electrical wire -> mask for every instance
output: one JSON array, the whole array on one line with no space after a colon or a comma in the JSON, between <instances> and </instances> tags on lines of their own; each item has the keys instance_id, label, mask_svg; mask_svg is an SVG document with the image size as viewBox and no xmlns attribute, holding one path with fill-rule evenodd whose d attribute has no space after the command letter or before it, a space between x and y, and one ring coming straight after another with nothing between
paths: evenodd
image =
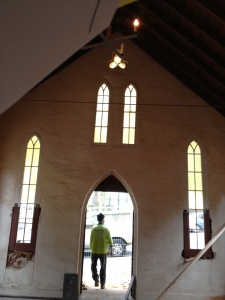
<instances>
[{"instance_id":1,"label":"electrical wire","mask_svg":"<svg viewBox=\"0 0 225 300\"><path fill-rule=\"evenodd\" d=\"M170 104L144 103L137 103L132 105L141 106L146 106L165 107L187 107L206 108L225 108L225 104L217 105L203 105L205 104L200 105L192 104ZM96 105L96 102L84 101L80 101L62 100L55 100L33 99L22 99L19 101L36 102L45 102L62 103L81 104L91 104ZM124 105L124 103L111 102L109 103L103 103L101 104L118 105Z\"/></svg>"}]
</instances>

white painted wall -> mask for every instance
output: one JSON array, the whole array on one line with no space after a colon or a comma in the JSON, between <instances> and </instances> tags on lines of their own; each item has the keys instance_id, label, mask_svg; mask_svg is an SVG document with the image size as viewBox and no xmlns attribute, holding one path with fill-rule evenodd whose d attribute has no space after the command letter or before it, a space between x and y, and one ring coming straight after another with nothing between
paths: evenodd
<instances>
[{"instance_id":1,"label":"white painted wall","mask_svg":"<svg viewBox=\"0 0 225 300\"><path fill-rule=\"evenodd\" d=\"M80 272L80 256L79 243L82 239L80 232L80 222L83 218L82 206L92 186L107 173L116 172L130 188L136 201L138 216L136 220L137 242L137 300L155 299L162 291L184 268L181 252L183 248L183 227L182 212L186 206L186 152L189 142L194 138L198 138L203 148L208 201L206 206L210 208L213 234L224 224L225 196L225 119L211 108L190 107L185 105L201 105L205 103L157 63L128 41L125 44L125 58L129 64L126 70L108 69L107 62L111 57L111 51L106 47L93 50L28 94L10 109L0 116L0 138L1 142L0 183L0 294L10 295L62 297L63 274ZM14 204L22 141L29 131L35 128L39 131L43 140L44 151L41 178L41 215L39 223L35 261L31 262L22 270L9 270L5 268L9 235L11 210ZM223 235L212 248L217 254L214 260L202 260L168 291L164 299L211 299L225 294L224 278L225 262L225 236ZM112 104L109 115L109 141L107 146L97 146L92 144L93 136L97 90L104 81L110 86ZM137 144L134 148L121 146L124 90L131 82L137 87L138 97ZM177 106L156 106L152 104L179 105ZM20 280L17 274L22 274L26 280Z\"/></svg>"}]
</instances>

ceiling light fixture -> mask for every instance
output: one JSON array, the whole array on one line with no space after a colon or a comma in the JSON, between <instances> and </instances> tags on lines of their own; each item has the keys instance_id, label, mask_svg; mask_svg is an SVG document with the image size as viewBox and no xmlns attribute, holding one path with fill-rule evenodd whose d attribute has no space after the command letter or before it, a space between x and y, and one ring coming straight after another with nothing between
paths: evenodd
<instances>
[{"instance_id":1,"label":"ceiling light fixture","mask_svg":"<svg viewBox=\"0 0 225 300\"><path fill-rule=\"evenodd\" d=\"M128 64L127 61L125 61L115 53L113 53L112 60L111 59L108 63L109 68L113 69L117 67L118 66L123 69L125 69ZM124 45L122 42L120 50L117 50L121 55L123 58L124 53Z\"/></svg>"},{"instance_id":2,"label":"ceiling light fixture","mask_svg":"<svg viewBox=\"0 0 225 300\"><path fill-rule=\"evenodd\" d=\"M111 27L108 27L106 37L102 32L100 35L103 40L104 41L96 44L94 44L85 46L80 49L84 50L89 49L101 46L106 44L107 45L113 50L113 57L111 66L109 65L110 68L114 68L117 66L118 66L123 69L126 68L126 67L128 63L127 62L123 60L123 52L124 46L123 42L121 45L121 49L119 50L118 50L111 44L114 42L119 42L130 39L138 37L138 33L137 29L139 25L139 21L136 19L133 24L134 26L134 30L132 35L130 35L115 39L111 40L109 39L111 34Z\"/></svg>"}]
</instances>

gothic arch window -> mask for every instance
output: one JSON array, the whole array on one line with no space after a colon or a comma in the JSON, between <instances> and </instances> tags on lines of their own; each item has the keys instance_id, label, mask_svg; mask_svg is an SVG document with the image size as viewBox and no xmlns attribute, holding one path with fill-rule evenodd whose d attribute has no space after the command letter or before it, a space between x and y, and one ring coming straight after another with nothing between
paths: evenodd
<instances>
[{"instance_id":1,"label":"gothic arch window","mask_svg":"<svg viewBox=\"0 0 225 300\"><path fill-rule=\"evenodd\" d=\"M189 144L187 151L187 163L188 185L188 210L184 210L184 257L190 257L195 256L199 251L205 247L206 243L210 240L211 236L210 222L209 211L204 209L203 173L202 166L202 157L200 145L194 140ZM211 248L210 251L206 252L205 256L211 257Z\"/></svg>"},{"instance_id":2,"label":"gothic arch window","mask_svg":"<svg viewBox=\"0 0 225 300\"><path fill-rule=\"evenodd\" d=\"M137 93L135 87L131 84L126 88L125 92L124 107L123 127L123 132L122 143L125 144L135 144L135 137L136 117L136 103Z\"/></svg>"},{"instance_id":3,"label":"gothic arch window","mask_svg":"<svg viewBox=\"0 0 225 300\"><path fill-rule=\"evenodd\" d=\"M40 211L40 206L36 204L36 199L38 184L38 179L40 162L41 154L41 144L40 140L35 133L28 141L26 146L24 163L21 171L22 173L19 192L19 203L14 206L13 210L11 230L9 248L9 250L35 251L37 232L38 222Z\"/></svg>"},{"instance_id":4,"label":"gothic arch window","mask_svg":"<svg viewBox=\"0 0 225 300\"><path fill-rule=\"evenodd\" d=\"M94 143L107 143L108 122L109 106L109 100L110 94L108 86L104 83L100 86L100 87L98 91L97 102L96 114L95 123L94 139Z\"/></svg>"}]
</instances>

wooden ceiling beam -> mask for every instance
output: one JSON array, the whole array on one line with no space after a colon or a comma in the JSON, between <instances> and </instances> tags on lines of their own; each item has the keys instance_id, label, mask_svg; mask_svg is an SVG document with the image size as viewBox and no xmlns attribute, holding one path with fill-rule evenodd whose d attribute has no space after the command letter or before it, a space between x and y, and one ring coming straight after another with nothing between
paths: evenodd
<instances>
[{"instance_id":1,"label":"wooden ceiling beam","mask_svg":"<svg viewBox=\"0 0 225 300\"><path fill-rule=\"evenodd\" d=\"M215 92L218 93L218 89L221 92L225 92L225 79L210 69L207 65L203 63L199 60L197 59L185 49L181 46L174 40L170 38L170 36L163 32L158 29L159 28L153 24L155 24L154 19L158 19L156 20L163 23L164 27L168 25L156 15L152 12L148 10L148 15L151 15L151 25L153 26L146 25L146 27L150 30L154 30L158 37L160 37L166 41L169 47L172 48L178 52L179 52L179 55L184 57L188 62L196 67L203 72L205 77L210 77L211 80L215 82L216 87ZM181 39L184 39L182 35L176 34L176 31L172 28L172 32ZM199 51L198 48L194 47L195 51ZM133 18L135 17L135 9L133 12L134 15ZM202 52L200 52L201 55L206 55ZM225 93L221 95L225 98ZM215 62L212 59L211 63ZM225 74L225 70L223 70L224 74ZM187 42L186 40L185 38L185 42ZM144 21L143 19L142 24Z\"/></svg>"},{"instance_id":2,"label":"wooden ceiling beam","mask_svg":"<svg viewBox=\"0 0 225 300\"><path fill-rule=\"evenodd\" d=\"M142 45L141 47L145 48L145 51L149 54L157 61L169 71L175 77L189 88L212 108L214 109L225 118L225 104L220 101L213 93L204 86L202 85L191 76L187 73L181 68L174 63L173 59L169 59L165 54L159 51L158 52L158 47L153 45L153 43L149 42L146 45L146 41L141 41L141 43L138 43L139 42L133 40L132 42L136 44L140 47L140 44Z\"/></svg>"},{"instance_id":3,"label":"wooden ceiling beam","mask_svg":"<svg viewBox=\"0 0 225 300\"><path fill-rule=\"evenodd\" d=\"M150 29L148 30L153 30L158 37L159 38L163 40L168 45L168 49L173 49L180 57L180 59L187 61L187 63L194 66L196 70L200 71L204 76L209 77L211 81L213 81L216 86L217 86L217 90L225 92L225 86L225 80L219 76L203 63L196 58L184 48L179 45L176 41L172 39L167 35L156 28L154 28L146 27ZM225 93L224 94L223 96L225 97Z\"/></svg>"},{"instance_id":4,"label":"wooden ceiling beam","mask_svg":"<svg viewBox=\"0 0 225 300\"><path fill-rule=\"evenodd\" d=\"M225 20L225 12L219 8L217 7L216 2L217 1L213 1L213 4L211 1L205 0L195 0L196 3L200 5L209 13L215 17L223 21Z\"/></svg>"},{"instance_id":5,"label":"wooden ceiling beam","mask_svg":"<svg viewBox=\"0 0 225 300\"><path fill-rule=\"evenodd\" d=\"M186 20L186 22L190 22L191 23L197 28L212 39L219 43L220 44L224 47L225 47L225 37L220 35L220 32L217 30L213 30L211 25L205 23L205 24L202 23L199 18L196 17L186 9L185 9L184 5L181 5L184 3L177 0L163 0L166 5L170 6L171 9L176 10L176 12ZM221 25L221 27L225 26L225 21L219 20Z\"/></svg>"},{"instance_id":6,"label":"wooden ceiling beam","mask_svg":"<svg viewBox=\"0 0 225 300\"><path fill-rule=\"evenodd\" d=\"M181 68L174 63L173 59L169 59L165 54L165 53L160 52L156 46L149 42L146 45L146 41L142 41L141 44L143 43L146 50L148 54L149 54L157 61L169 71L175 77L189 88L212 108L214 109L225 118L225 103L221 103L221 100L216 97L211 91L204 86L202 85L191 76L187 73ZM137 41L131 41L137 44L139 46Z\"/></svg>"},{"instance_id":7,"label":"wooden ceiling beam","mask_svg":"<svg viewBox=\"0 0 225 300\"><path fill-rule=\"evenodd\" d=\"M205 56L213 62L216 63L218 68L223 68L223 73L225 69L225 60L220 58L220 56L215 54L210 50L212 49L207 49L207 46L202 44L202 42L195 38L191 36L186 32L179 26L181 24L176 24L171 17L166 15L159 11L158 10L154 5L154 1L151 1L144 5L140 2L139 4L141 8L142 11L146 10L149 12L143 13L157 19L163 26L169 30L174 34L175 34L187 42L193 47L200 53ZM157 0L157 6L163 6L163 2L161 0ZM151 20L149 21L148 19L149 27L151 24ZM222 48L220 44L218 44L218 48ZM215 42L216 43L213 39L211 42ZM173 13L176 13L175 9ZM191 23L189 23L190 25L191 27ZM208 36L207 37L210 39Z\"/></svg>"},{"instance_id":8,"label":"wooden ceiling beam","mask_svg":"<svg viewBox=\"0 0 225 300\"><path fill-rule=\"evenodd\" d=\"M188 53L184 50L174 46L173 42L165 35L164 36L153 30L152 32L161 45L162 50L163 49L170 60L172 60L181 68L193 78L203 86L207 85L207 89L216 97L217 97L220 103L224 101L225 104L225 81L223 86L220 82L214 80L216 79L205 70L195 61L189 57ZM213 85L211 84L212 80L214 83ZM217 88L214 87L216 84Z\"/></svg>"},{"instance_id":9,"label":"wooden ceiling beam","mask_svg":"<svg viewBox=\"0 0 225 300\"><path fill-rule=\"evenodd\" d=\"M163 40L155 31L151 30L146 26L139 33L139 38L132 41L139 46L140 41L141 39L141 47L148 53L150 48L149 43L151 46L151 53L153 53L153 57L161 58L158 61L163 65L170 71L170 66L172 66L172 73L181 81L181 74L185 81L185 84L190 87L193 91L202 97L209 105L213 106L217 105L217 109L223 110L222 104L223 105L225 104L223 95L218 95L217 90L211 89L213 88L202 79L198 72L193 72L180 58L180 53L173 51L177 49L170 50L172 49L168 47L167 41ZM127 17L131 19L135 16L133 15L131 16L129 11L127 11L123 18L123 22ZM225 113L225 107L224 110Z\"/></svg>"}]
</instances>

